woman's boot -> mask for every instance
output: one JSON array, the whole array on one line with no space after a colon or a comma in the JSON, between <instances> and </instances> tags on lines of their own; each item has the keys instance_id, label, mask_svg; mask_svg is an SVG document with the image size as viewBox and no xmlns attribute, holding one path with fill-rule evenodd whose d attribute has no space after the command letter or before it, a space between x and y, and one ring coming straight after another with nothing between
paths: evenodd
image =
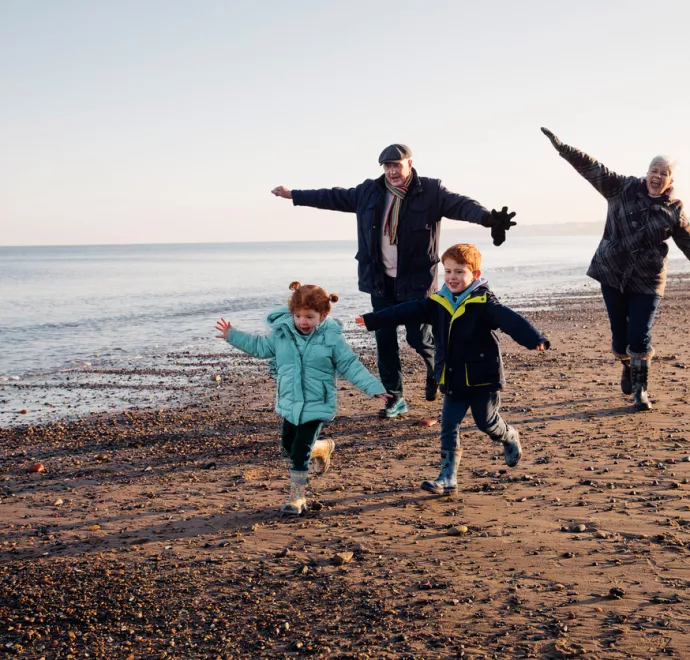
<instances>
[{"instance_id":1,"label":"woman's boot","mask_svg":"<svg viewBox=\"0 0 690 660\"><path fill-rule=\"evenodd\" d=\"M457 472L462 453L462 449L456 449L452 450L441 450L441 469L439 475L435 481L427 480L422 482L421 489L437 495L454 493L457 492Z\"/></svg>"},{"instance_id":2,"label":"woman's boot","mask_svg":"<svg viewBox=\"0 0 690 660\"><path fill-rule=\"evenodd\" d=\"M285 515L293 515L297 516L306 511L306 488L308 481L308 472L300 472L293 470L289 470L290 480L290 486L289 497L287 503L281 507L281 513Z\"/></svg>"},{"instance_id":3,"label":"woman's boot","mask_svg":"<svg viewBox=\"0 0 690 660\"><path fill-rule=\"evenodd\" d=\"M637 411L649 411L652 407L647 392L650 358L644 358L631 356L631 373L633 402Z\"/></svg>"},{"instance_id":4,"label":"woman's boot","mask_svg":"<svg viewBox=\"0 0 690 660\"><path fill-rule=\"evenodd\" d=\"M631 374L630 357L626 358L621 358L622 368L622 372L620 384L621 390L625 395L632 395L632 379Z\"/></svg>"},{"instance_id":5,"label":"woman's boot","mask_svg":"<svg viewBox=\"0 0 690 660\"><path fill-rule=\"evenodd\" d=\"M311 451L310 462L314 474L322 474L328 471L330 466L331 456L335 448L335 444L333 440L329 438L324 439L318 439L314 444Z\"/></svg>"}]
</instances>

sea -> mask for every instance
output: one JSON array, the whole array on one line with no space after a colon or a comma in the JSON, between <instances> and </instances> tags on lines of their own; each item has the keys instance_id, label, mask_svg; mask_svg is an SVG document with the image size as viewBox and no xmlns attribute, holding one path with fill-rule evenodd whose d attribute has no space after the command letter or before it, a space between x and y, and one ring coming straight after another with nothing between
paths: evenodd
<instances>
[{"instance_id":1,"label":"sea","mask_svg":"<svg viewBox=\"0 0 690 660\"><path fill-rule=\"evenodd\" d=\"M146 407L160 408L183 403L218 386L216 375L225 376L241 363L235 350L216 337L215 324L221 316L242 330L264 332L267 312L287 302L290 281L317 284L341 297L331 314L341 322L352 341L371 345L371 336L354 325L354 317L370 310L369 296L358 291L355 241L318 241L314 242L281 242L33 247L0 247L0 427L53 422L99 413ZM564 298L598 296L598 285L584 274L600 238L594 235L554 236L511 236L497 249L484 234L471 237L483 253L482 271L501 300L521 311L554 306ZM669 273L690 273L690 262L671 244ZM466 239L458 230L444 233L441 248Z\"/></svg>"}]
</instances>

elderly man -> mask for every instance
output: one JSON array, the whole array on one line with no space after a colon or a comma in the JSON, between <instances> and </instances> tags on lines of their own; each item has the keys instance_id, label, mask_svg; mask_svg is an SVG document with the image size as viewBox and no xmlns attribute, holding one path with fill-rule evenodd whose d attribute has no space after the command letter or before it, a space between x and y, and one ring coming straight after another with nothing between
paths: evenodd
<instances>
[{"instance_id":1,"label":"elderly man","mask_svg":"<svg viewBox=\"0 0 690 660\"><path fill-rule=\"evenodd\" d=\"M587 154L564 143L548 129L541 127L542 131L560 155L607 200L608 208L603 236L586 274L600 283L612 335L612 354L622 362L621 390L625 395L633 394L633 403L637 411L646 411L652 408L647 392L649 368L653 356L652 329L657 310L665 289L668 247L667 242L671 237L686 257L690 260L690 226L683 210L683 203L673 195L673 164L668 157L658 156L652 159L645 177L618 175Z\"/></svg>"},{"instance_id":2,"label":"elderly man","mask_svg":"<svg viewBox=\"0 0 690 660\"><path fill-rule=\"evenodd\" d=\"M353 213L357 216L359 290L371 295L372 309L377 311L401 302L424 297L436 288L440 222L443 217L475 223L490 228L495 246L505 242L505 231L517 223L510 220L516 213L508 213L508 208L490 212L476 201L447 190L438 179L420 177L412 166L412 151L405 144L394 144L385 148L378 158L385 174L377 179L368 180L350 189L339 188L312 190L290 190L281 185L272 190L273 195L292 200L294 205ZM392 396L380 412L381 417L394 418L409 411L403 395L403 380L396 329L376 331L378 366L381 381ZM426 366L426 399L432 401L436 398L438 386L434 378L433 340L429 325L410 324L405 326L407 342L422 358Z\"/></svg>"}]
</instances>

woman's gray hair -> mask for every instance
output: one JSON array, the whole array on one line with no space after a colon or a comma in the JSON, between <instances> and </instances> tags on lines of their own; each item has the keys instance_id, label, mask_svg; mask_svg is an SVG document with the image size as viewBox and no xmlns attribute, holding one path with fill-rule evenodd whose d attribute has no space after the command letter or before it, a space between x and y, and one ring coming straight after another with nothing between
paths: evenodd
<instances>
[{"instance_id":1,"label":"woman's gray hair","mask_svg":"<svg viewBox=\"0 0 690 660\"><path fill-rule=\"evenodd\" d=\"M675 170L676 164L674 160L668 156L664 155L656 155L651 161L648 169L650 169L656 164L661 164L666 166L671 176Z\"/></svg>"}]
</instances>

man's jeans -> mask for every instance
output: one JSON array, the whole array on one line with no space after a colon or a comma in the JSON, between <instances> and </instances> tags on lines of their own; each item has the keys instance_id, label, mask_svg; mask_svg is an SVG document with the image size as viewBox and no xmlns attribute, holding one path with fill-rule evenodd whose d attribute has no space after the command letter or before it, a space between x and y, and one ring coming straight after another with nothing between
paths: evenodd
<instances>
[{"instance_id":1,"label":"man's jeans","mask_svg":"<svg viewBox=\"0 0 690 660\"><path fill-rule=\"evenodd\" d=\"M614 353L619 356L623 356L627 353L648 356L653 352L652 341L652 326L662 297L655 294L622 293L616 288L602 285L602 293L609 317L612 336L612 348Z\"/></svg>"},{"instance_id":2,"label":"man's jeans","mask_svg":"<svg viewBox=\"0 0 690 660\"><path fill-rule=\"evenodd\" d=\"M487 434L495 441L502 441L507 432L507 425L499 415L500 403L500 392L489 392L481 390L461 399L455 399L445 395L442 412L441 433L441 450L455 450L460 448L458 428L470 408L478 429Z\"/></svg>"},{"instance_id":3,"label":"man's jeans","mask_svg":"<svg viewBox=\"0 0 690 660\"><path fill-rule=\"evenodd\" d=\"M377 350L379 377L386 390L397 399L403 396L403 379L397 333L397 328L389 327L375 331ZM411 323L405 325L407 343L423 358L427 372L427 377L434 377L434 362L433 337L431 326L426 324ZM390 307L397 304L394 294L395 279L385 276L385 292L383 297L371 296L372 307L374 312Z\"/></svg>"}]
</instances>

